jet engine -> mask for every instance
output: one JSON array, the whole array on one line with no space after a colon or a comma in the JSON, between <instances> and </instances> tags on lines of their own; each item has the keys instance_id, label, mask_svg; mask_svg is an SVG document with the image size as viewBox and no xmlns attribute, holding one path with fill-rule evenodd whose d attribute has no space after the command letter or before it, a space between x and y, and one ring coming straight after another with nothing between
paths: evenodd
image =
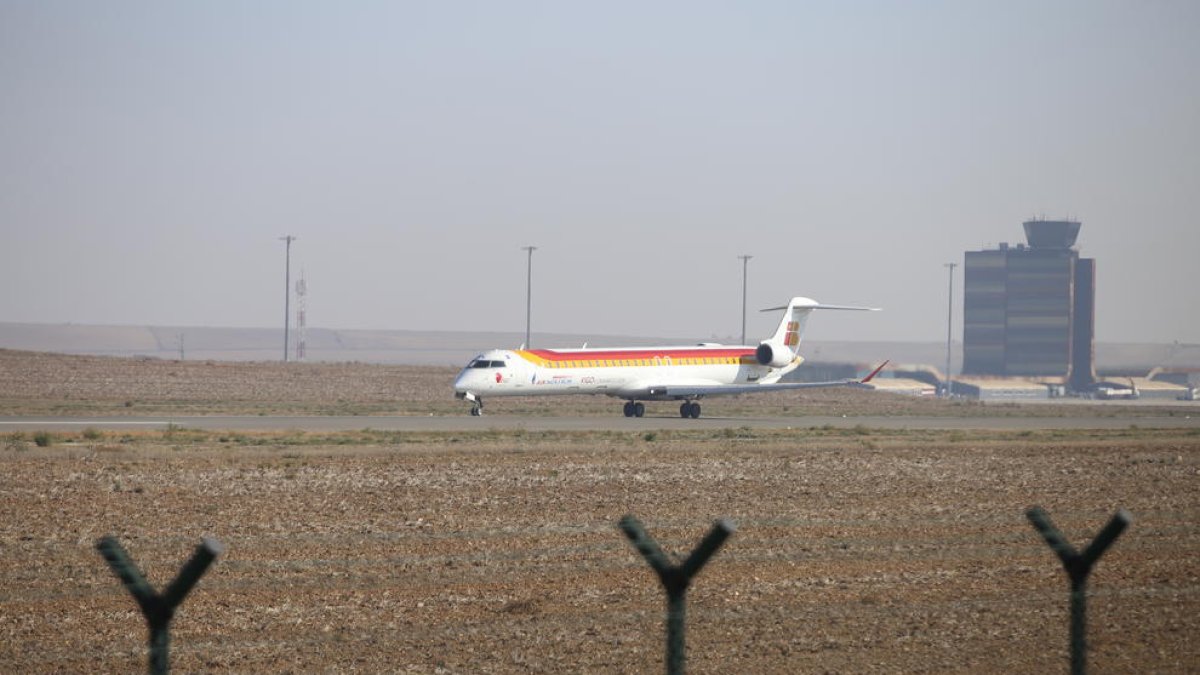
<instances>
[{"instance_id":1,"label":"jet engine","mask_svg":"<svg viewBox=\"0 0 1200 675\"><path fill-rule=\"evenodd\" d=\"M756 359L761 365L777 368L781 368L790 364L794 358L794 354L786 347L782 345L764 341L757 348L755 353Z\"/></svg>"}]
</instances>

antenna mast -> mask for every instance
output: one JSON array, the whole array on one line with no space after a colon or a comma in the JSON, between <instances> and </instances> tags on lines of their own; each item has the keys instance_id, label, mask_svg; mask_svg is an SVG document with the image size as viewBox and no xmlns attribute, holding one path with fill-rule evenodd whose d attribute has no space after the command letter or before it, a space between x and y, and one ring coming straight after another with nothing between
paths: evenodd
<instances>
[{"instance_id":1,"label":"antenna mast","mask_svg":"<svg viewBox=\"0 0 1200 675\"><path fill-rule=\"evenodd\" d=\"M284 363L288 362L290 313L289 304L291 292L290 271L290 249L292 242L298 238L289 234L278 239L286 242L285 284L285 308L283 358Z\"/></svg>"},{"instance_id":2,"label":"antenna mast","mask_svg":"<svg viewBox=\"0 0 1200 675\"><path fill-rule=\"evenodd\" d=\"M306 357L306 335L307 287L304 271L302 268L300 278L295 285L295 292L297 300L296 326L297 330L296 361L304 361Z\"/></svg>"}]
</instances>

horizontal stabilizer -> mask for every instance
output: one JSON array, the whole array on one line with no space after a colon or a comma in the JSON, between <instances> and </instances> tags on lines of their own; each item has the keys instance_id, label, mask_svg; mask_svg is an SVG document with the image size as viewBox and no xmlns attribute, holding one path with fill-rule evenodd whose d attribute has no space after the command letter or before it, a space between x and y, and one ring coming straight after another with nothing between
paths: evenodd
<instances>
[{"instance_id":1,"label":"horizontal stabilizer","mask_svg":"<svg viewBox=\"0 0 1200 675\"><path fill-rule=\"evenodd\" d=\"M798 308L811 309L848 310L857 311L881 311L881 308L852 306L836 305L821 304L813 302L813 304L798 304L790 305ZM789 306L780 306L778 307L766 308L759 311L765 312L785 310L789 309Z\"/></svg>"}]
</instances>

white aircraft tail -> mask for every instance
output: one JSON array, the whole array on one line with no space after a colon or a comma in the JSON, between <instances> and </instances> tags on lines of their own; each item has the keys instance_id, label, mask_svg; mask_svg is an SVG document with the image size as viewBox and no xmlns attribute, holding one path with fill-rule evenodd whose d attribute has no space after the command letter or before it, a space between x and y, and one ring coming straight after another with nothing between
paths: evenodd
<instances>
[{"instance_id":1,"label":"white aircraft tail","mask_svg":"<svg viewBox=\"0 0 1200 675\"><path fill-rule=\"evenodd\" d=\"M867 311L880 311L876 308L821 304L811 298L795 297L785 306L770 308L761 311L774 311L785 310L784 315L774 335L759 345L756 351L756 357L760 364L781 368L792 363L798 355L798 351L808 319L813 310L820 309Z\"/></svg>"}]
</instances>

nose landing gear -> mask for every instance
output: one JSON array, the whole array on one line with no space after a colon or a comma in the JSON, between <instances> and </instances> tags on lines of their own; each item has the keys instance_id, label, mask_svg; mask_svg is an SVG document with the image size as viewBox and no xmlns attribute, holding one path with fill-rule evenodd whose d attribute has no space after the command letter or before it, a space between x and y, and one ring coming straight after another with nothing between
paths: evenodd
<instances>
[{"instance_id":1,"label":"nose landing gear","mask_svg":"<svg viewBox=\"0 0 1200 675\"><path fill-rule=\"evenodd\" d=\"M644 403L632 401L627 401L624 406L623 412L625 417L636 417L640 418L644 416L645 408Z\"/></svg>"},{"instance_id":2,"label":"nose landing gear","mask_svg":"<svg viewBox=\"0 0 1200 675\"><path fill-rule=\"evenodd\" d=\"M483 402L482 398L475 398L470 413L473 416L483 416Z\"/></svg>"}]
</instances>

